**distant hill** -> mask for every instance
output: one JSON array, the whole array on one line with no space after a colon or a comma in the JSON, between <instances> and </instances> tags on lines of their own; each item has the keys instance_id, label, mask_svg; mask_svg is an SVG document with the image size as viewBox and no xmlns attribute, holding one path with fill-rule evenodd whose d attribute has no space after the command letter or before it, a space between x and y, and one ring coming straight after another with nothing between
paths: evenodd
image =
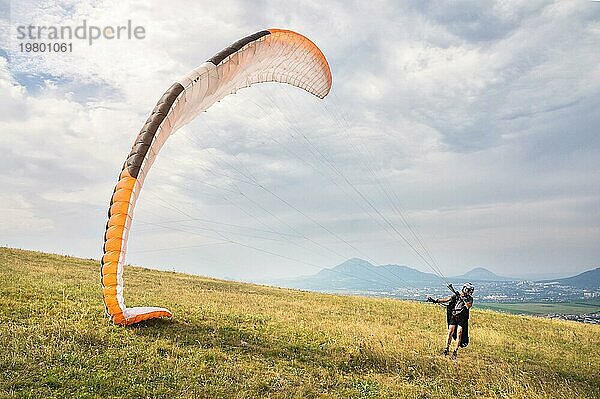
<instances>
[{"instance_id":1,"label":"distant hill","mask_svg":"<svg viewBox=\"0 0 600 399\"><path fill-rule=\"evenodd\" d=\"M424 298L428 296L442 296L448 293L445 282L434 274L422 272L409 266L390 264L377 266L363 259L352 258L332 268L325 268L315 274L293 278L264 281L260 283L282 287L321 292L397 297L404 298ZM576 276L558 279L530 281L498 275L483 267L477 267L461 275L447 277L447 281L453 284L458 290L466 280L475 283L478 296L484 300L545 301L561 301L585 299L587 295L600 293L600 268L582 273Z\"/></svg>"},{"instance_id":2,"label":"distant hill","mask_svg":"<svg viewBox=\"0 0 600 399\"><path fill-rule=\"evenodd\" d=\"M410 267L392 264L376 266L365 260L357 258L352 258L332 268L326 268L313 275L304 276L290 279L281 279L273 282L274 284L285 287L319 291L378 291L410 285L420 285L430 283L439 283L440 279L436 275L429 273L425 273Z\"/></svg>"},{"instance_id":3,"label":"distant hill","mask_svg":"<svg viewBox=\"0 0 600 399\"><path fill-rule=\"evenodd\" d=\"M376 266L365 260L357 258L352 258L332 268L323 269L316 274L288 279L283 279L272 282L276 285L292 288L319 291L368 291L379 292L391 287L397 288L406 286L417 287L429 286L433 284L439 285L441 281L435 274L423 272L407 266L391 264ZM466 281L495 281L499 282L514 281L515 279L498 275L482 267L477 267L462 275L450 277L449 281L457 284Z\"/></svg>"},{"instance_id":4,"label":"distant hill","mask_svg":"<svg viewBox=\"0 0 600 399\"><path fill-rule=\"evenodd\" d=\"M572 277L565 278L554 280L547 280L548 282L552 281L556 281L562 284L571 286L583 289L596 289L600 288L600 267L595 269L584 272Z\"/></svg>"},{"instance_id":5,"label":"distant hill","mask_svg":"<svg viewBox=\"0 0 600 399\"><path fill-rule=\"evenodd\" d=\"M517 279L501 276L500 276L483 267L477 267L462 275L452 277L453 280L478 281L514 281Z\"/></svg>"}]
</instances>

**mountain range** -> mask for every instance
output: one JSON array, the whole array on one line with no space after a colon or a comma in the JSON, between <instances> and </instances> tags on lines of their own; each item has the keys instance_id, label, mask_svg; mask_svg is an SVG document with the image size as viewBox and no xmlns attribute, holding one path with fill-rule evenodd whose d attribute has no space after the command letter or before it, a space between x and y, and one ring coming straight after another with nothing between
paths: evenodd
<instances>
[{"instance_id":1,"label":"mountain range","mask_svg":"<svg viewBox=\"0 0 600 399\"><path fill-rule=\"evenodd\" d=\"M544 282L557 282L560 284L579 288L592 290L600 288L600 267L594 269L586 271L575 276L559 279L551 280L547 280Z\"/></svg>"},{"instance_id":2,"label":"mountain range","mask_svg":"<svg viewBox=\"0 0 600 399\"><path fill-rule=\"evenodd\" d=\"M443 279L432 273L428 273L403 265L391 264L376 266L365 260L357 258L352 258L332 268L324 268L316 274L274 281L270 283L280 286L315 291L340 292L347 292L351 293L362 292L378 293L408 289L444 286L446 281L458 286L467 281L482 284L488 287L494 285L510 286L512 284L518 284L522 279L500 276L483 267L477 267L461 275L448 277ZM600 290L600 267L571 277L551 280L541 280L534 283L542 285L563 285L575 287L579 289Z\"/></svg>"}]
</instances>

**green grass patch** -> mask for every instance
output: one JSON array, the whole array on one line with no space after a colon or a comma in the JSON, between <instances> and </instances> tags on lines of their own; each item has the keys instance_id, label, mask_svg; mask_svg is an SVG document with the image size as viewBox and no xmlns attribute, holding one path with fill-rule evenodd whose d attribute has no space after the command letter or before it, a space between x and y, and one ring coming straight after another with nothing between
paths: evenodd
<instances>
[{"instance_id":1,"label":"green grass patch","mask_svg":"<svg viewBox=\"0 0 600 399\"><path fill-rule=\"evenodd\" d=\"M443 346L445 315L443 309L432 305L398 300L328 295L229 282L195 276L131 267L125 267L125 294L128 306L145 305L164 306L174 311L173 320L156 320L127 328L114 325L105 318L99 283L99 265L96 261L4 248L0 252L0 397L69 398L375 398L600 398L600 326L505 314L474 308L471 323L471 343L454 362L439 355Z\"/></svg>"}]
</instances>

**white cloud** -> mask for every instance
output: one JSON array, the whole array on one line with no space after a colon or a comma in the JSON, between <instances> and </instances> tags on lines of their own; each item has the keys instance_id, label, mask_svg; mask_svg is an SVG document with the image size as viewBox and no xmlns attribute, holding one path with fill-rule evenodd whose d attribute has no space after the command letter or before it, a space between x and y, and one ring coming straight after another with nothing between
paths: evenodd
<instances>
[{"instance_id":1,"label":"white cloud","mask_svg":"<svg viewBox=\"0 0 600 399\"><path fill-rule=\"evenodd\" d=\"M23 195L12 193L0 193L0 231L3 236L8 237L8 235L25 235L30 234L33 230L37 233L48 233L53 227L52 220L39 214L33 205Z\"/></svg>"}]
</instances>

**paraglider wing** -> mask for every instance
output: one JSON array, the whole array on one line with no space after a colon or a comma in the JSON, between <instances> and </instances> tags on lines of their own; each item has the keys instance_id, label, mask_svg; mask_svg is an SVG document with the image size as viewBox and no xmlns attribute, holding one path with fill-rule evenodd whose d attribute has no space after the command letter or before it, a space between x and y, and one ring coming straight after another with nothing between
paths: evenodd
<instances>
[{"instance_id":1,"label":"paraglider wing","mask_svg":"<svg viewBox=\"0 0 600 399\"><path fill-rule=\"evenodd\" d=\"M170 87L160 99L138 135L121 171L111 199L104 239L104 254L101 261L101 276L104 302L107 314L116 324L127 325L158 317L169 317L173 314L167 309L156 307L125 307L123 295L123 268L131 224L135 205L146 176L157 155L168 137L225 96L256 83L265 82L275 82L286 83L303 89L320 98L324 98L330 91L332 80L329 66L320 49L306 37L289 30L269 29L243 38L217 54Z\"/></svg>"}]
</instances>

